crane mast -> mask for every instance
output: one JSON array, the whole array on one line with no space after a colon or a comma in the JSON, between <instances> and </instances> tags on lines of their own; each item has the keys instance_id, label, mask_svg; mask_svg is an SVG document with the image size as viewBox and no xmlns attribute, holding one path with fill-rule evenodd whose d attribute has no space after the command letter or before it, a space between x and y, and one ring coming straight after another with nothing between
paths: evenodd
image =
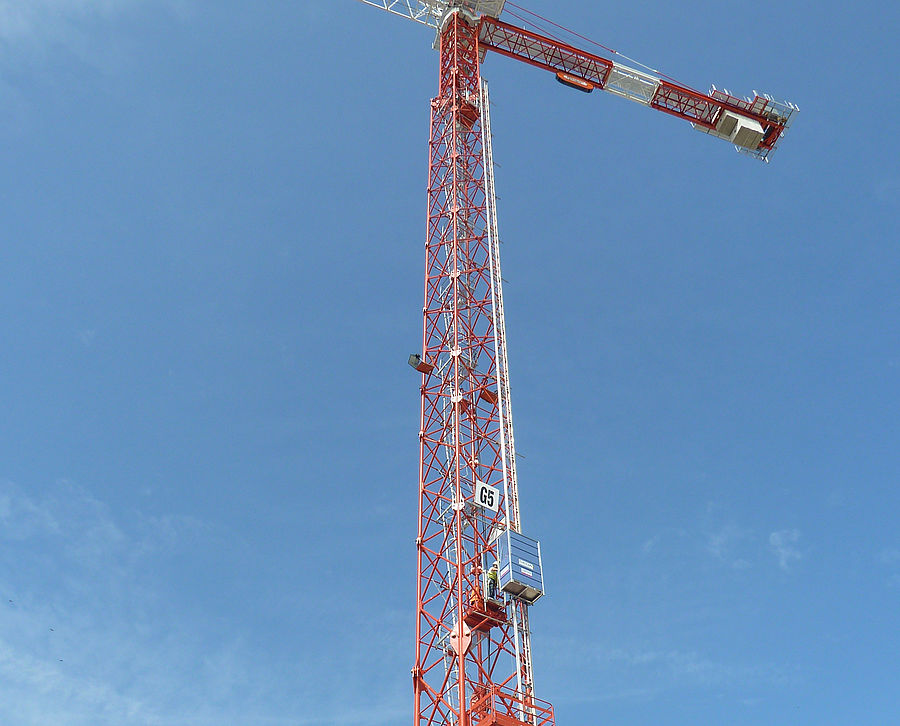
<instances>
[{"instance_id":1,"label":"crane mast","mask_svg":"<svg viewBox=\"0 0 900 726\"><path fill-rule=\"evenodd\" d=\"M489 131L487 88L480 76L477 17L460 7L446 14L439 36L439 95L431 103L423 352L415 364L422 374L421 401L418 563L417 648L414 675L416 724L553 724L552 708L534 699L527 602L489 589L487 574L500 555L497 538L520 529L509 397Z\"/></svg>"},{"instance_id":2,"label":"crane mast","mask_svg":"<svg viewBox=\"0 0 900 726\"><path fill-rule=\"evenodd\" d=\"M499 20L507 0L360 0L365 3L436 29L439 64L438 95L431 100L422 349L408 360L420 374L421 412L419 439L416 648L412 675L414 690L414 726L556 726L553 706L536 698L528 610L544 593L540 544L523 533L519 507L494 184L488 87L479 70L487 50L554 72L560 82L583 91L603 90L690 122L696 129L731 142L741 151L766 161L786 130L797 107L765 95L742 99L714 88L707 95L668 79Z\"/></svg>"}]
</instances>

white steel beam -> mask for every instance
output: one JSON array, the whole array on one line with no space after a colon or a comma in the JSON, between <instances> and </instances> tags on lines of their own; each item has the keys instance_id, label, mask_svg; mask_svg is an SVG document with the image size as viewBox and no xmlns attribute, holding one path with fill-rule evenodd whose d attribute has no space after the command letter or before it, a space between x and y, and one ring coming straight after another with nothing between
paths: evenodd
<instances>
[{"instance_id":1,"label":"white steel beam","mask_svg":"<svg viewBox=\"0 0 900 726\"><path fill-rule=\"evenodd\" d=\"M446 0L359 0L364 3L387 11L433 28L438 28L441 19L449 4Z\"/></svg>"},{"instance_id":2,"label":"white steel beam","mask_svg":"<svg viewBox=\"0 0 900 726\"><path fill-rule=\"evenodd\" d=\"M476 16L487 15L493 17L499 17L503 10L506 0L458 0L454 2L450 0L359 0L364 3L387 11L433 28L438 28L441 20L450 6L455 5L471 10Z\"/></svg>"},{"instance_id":3,"label":"white steel beam","mask_svg":"<svg viewBox=\"0 0 900 726\"><path fill-rule=\"evenodd\" d=\"M648 106L659 87L659 79L646 73L615 63L610 72L603 90L613 93L622 97Z\"/></svg>"}]
</instances>

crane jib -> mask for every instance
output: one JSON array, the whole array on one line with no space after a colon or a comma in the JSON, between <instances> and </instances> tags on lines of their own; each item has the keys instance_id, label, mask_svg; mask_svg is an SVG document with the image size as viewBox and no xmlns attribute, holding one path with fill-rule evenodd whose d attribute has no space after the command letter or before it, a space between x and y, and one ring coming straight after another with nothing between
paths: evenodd
<instances>
[{"instance_id":1,"label":"crane jib","mask_svg":"<svg viewBox=\"0 0 900 726\"><path fill-rule=\"evenodd\" d=\"M482 16L479 22L479 43L481 47L536 66L555 73L561 72L573 78L584 81L594 87L603 89L614 65L612 61L527 30L517 27L487 16Z\"/></svg>"},{"instance_id":2,"label":"crane jib","mask_svg":"<svg viewBox=\"0 0 900 726\"><path fill-rule=\"evenodd\" d=\"M463 12L469 24L477 26L478 43L482 53L489 50L553 72L561 84L587 92L597 88L688 121L698 130L730 142L741 151L766 161L790 125L797 106L764 94L745 99L714 89L706 94L657 75L649 69L639 70L580 49L550 37L506 23L498 19L507 0L360 0L364 3L441 31L450 16Z\"/></svg>"},{"instance_id":3,"label":"crane jib","mask_svg":"<svg viewBox=\"0 0 900 726\"><path fill-rule=\"evenodd\" d=\"M587 92L599 88L691 122L695 128L732 142L737 146L765 159L786 130L789 118L796 107L775 102L770 98L757 96L752 100L743 100L714 89L709 95L574 47L555 39L509 24L490 16L482 16L478 22L479 48L498 53L555 73L560 83Z\"/></svg>"}]
</instances>

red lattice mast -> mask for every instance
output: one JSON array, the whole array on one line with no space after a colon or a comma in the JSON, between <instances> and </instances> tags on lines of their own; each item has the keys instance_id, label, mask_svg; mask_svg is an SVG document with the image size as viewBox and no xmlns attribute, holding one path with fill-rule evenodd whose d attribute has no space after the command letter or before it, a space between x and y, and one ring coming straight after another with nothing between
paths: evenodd
<instances>
[{"instance_id":1,"label":"red lattice mast","mask_svg":"<svg viewBox=\"0 0 900 726\"><path fill-rule=\"evenodd\" d=\"M507 506L515 497L506 459L501 411L504 384L500 375L498 325L492 257L491 205L489 201L484 112L487 107L480 77L477 19L459 8L446 16L439 35L440 65L439 94L432 102L429 171L423 351L418 367L423 373L421 427L420 516L418 551L417 660L413 670L416 724L552 724L552 709L534 701L527 643L527 605L486 598L484 574L499 554L490 538L507 528ZM493 509L474 502L478 486L498 497ZM517 507L511 507L510 525L517 526Z\"/></svg>"}]
</instances>

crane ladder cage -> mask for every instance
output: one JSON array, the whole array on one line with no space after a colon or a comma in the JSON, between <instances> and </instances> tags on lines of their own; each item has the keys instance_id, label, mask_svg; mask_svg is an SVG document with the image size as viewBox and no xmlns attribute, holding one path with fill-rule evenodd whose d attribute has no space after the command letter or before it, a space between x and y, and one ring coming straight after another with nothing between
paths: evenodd
<instances>
[{"instance_id":1,"label":"crane ladder cage","mask_svg":"<svg viewBox=\"0 0 900 726\"><path fill-rule=\"evenodd\" d=\"M511 689L493 685L483 693L474 695L471 707L471 722L473 726L555 726L555 719L552 705L548 702L522 695Z\"/></svg>"}]
</instances>

